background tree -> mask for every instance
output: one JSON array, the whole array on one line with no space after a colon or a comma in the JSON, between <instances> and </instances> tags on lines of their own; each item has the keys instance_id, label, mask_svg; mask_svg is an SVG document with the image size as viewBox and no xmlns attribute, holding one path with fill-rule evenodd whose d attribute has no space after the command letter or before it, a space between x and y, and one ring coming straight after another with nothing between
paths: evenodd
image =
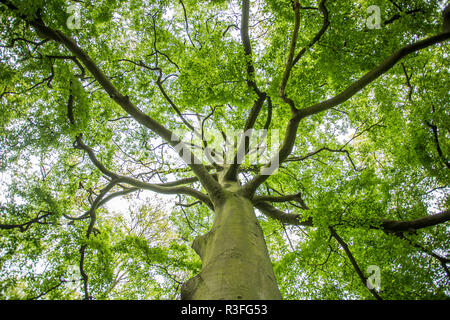
<instances>
[{"instance_id":1,"label":"background tree","mask_svg":"<svg viewBox=\"0 0 450 320\"><path fill-rule=\"evenodd\" d=\"M72 298L97 299L125 298L246 299L338 299L347 298L404 299L447 298L449 294L448 221L449 144L448 89L448 6L438 1L218 1L162 0L44 1L0 0L1 38L0 109L2 169L0 291L5 298L46 299ZM270 138L280 132L280 145L267 161L254 161L256 129L266 129ZM171 195L176 206L167 213L167 206L157 206L142 195L142 190ZM121 196L135 204L126 213L118 214L106 203ZM370 270L379 270L380 288L366 285L373 278ZM247 133L230 139L231 129ZM376 5L381 15L368 9Z\"/></svg>"}]
</instances>

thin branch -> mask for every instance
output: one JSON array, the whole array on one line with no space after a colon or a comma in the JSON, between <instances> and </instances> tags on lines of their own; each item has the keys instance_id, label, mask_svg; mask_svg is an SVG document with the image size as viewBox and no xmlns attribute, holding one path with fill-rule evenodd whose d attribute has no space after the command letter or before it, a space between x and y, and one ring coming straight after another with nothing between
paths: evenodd
<instances>
[{"instance_id":1,"label":"thin branch","mask_svg":"<svg viewBox=\"0 0 450 320\"><path fill-rule=\"evenodd\" d=\"M76 279L72 280L71 280L60 279L60 282L57 284L53 286L47 290L43 292L37 296L33 297L27 300L37 300L42 297L55 290L61 286L62 285L66 283L73 283L81 280Z\"/></svg>"},{"instance_id":2,"label":"thin branch","mask_svg":"<svg viewBox=\"0 0 450 320\"><path fill-rule=\"evenodd\" d=\"M213 152L207 147L207 142L204 138L203 129L203 121L202 124L202 130L201 134L187 121L178 107L170 97L167 92L163 86L162 75L162 69L156 65L156 67L151 67L146 64L141 60L137 62L132 60L126 59L121 59L117 61L124 61L132 63L137 66L142 67L151 71L157 71L159 74L156 83L160 91L165 99L176 113L189 130L195 134L196 136L201 137L203 144L203 150L206 156L213 166L217 169L222 169L213 158L211 155ZM214 113L215 107L212 112L204 120L204 121ZM154 48L156 52L158 52L155 43Z\"/></svg>"},{"instance_id":3,"label":"thin branch","mask_svg":"<svg viewBox=\"0 0 450 320\"><path fill-rule=\"evenodd\" d=\"M392 0L389 0L389 2L391 2L401 13L403 10L397 3Z\"/></svg>"},{"instance_id":4,"label":"thin branch","mask_svg":"<svg viewBox=\"0 0 450 320\"><path fill-rule=\"evenodd\" d=\"M270 96L267 96L267 107L268 105L267 116L266 121L263 128L264 130L268 130L270 126L272 118L272 114L273 108L272 102Z\"/></svg>"},{"instance_id":5,"label":"thin branch","mask_svg":"<svg viewBox=\"0 0 450 320\"><path fill-rule=\"evenodd\" d=\"M153 45L153 49L156 51L151 55L155 54L157 59L159 57L156 55L160 54L164 56L171 64L175 66L177 70L180 70L179 66L167 55L164 53L158 50L156 46L157 41L157 37L156 22L155 16L151 16L153 23L154 38Z\"/></svg>"},{"instance_id":6,"label":"thin branch","mask_svg":"<svg viewBox=\"0 0 450 320\"><path fill-rule=\"evenodd\" d=\"M175 203L175 205L187 208L190 207L194 206L195 205L203 203L200 201L195 201L195 202L187 204L186 204L179 202Z\"/></svg>"},{"instance_id":7,"label":"thin branch","mask_svg":"<svg viewBox=\"0 0 450 320\"><path fill-rule=\"evenodd\" d=\"M98 203L97 208L101 207L102 206L111 200L115 198L129 194L140 190L139 188L125 188L124 190L115 192L105 197ZM84 220L89 218L89 210L77 217L72 217L65 214L63 214L63 217L69 220L73 221Z\"/></svg>"},{"instance_id":8,"label":"thin branch","mask_svg":"<svg viewBox=\"0 0 450 320\"><path fill-rule=\"evenodd\" d=\"M175 111L182 121L192 132L196 132L195 128L184 118L180 110L169 96L165 90L162 84L161 79L161 73L160 76L158 78L156 83L161 92L166 100Z\"/></svg>"},{"instance_id":9,"label":"thin branch","mask_svg":"<svg viewBox=\"0 0 450 320\"><path fill-rule=\"evenodd\" d=\"M100 207L102 206L111 200L117 197L123 196L140 190L140 189L135 187L133 188L127 188L121 191L115 192L109 195L104 198L98 203L98 207Z\"/></svg>"},{"instance_id":10,"label":"thin branch","mask_svg":"<svg viewBox=\"0 0 450 320\"><path fill-rule=\"evenodd\" d=\"M367 285L367 279L359 267L353 255L348 247L347 243L338 235L334 229L334 228L330 227L329 229L332 235L343 249L350 261L356 272L364 286L368 289L377 300L383 300L379 295L377 291L373 288L369 288Z\"/></svg>"},{"instance_id":11,"label":"thin branch","mask_svg":"<svg viewBox=\"0 0 450 320\"><path fill-rule=\"evenodd\" d=\"M243 187L244 194L251 199L257 188L269 178L275 170L277 170L281 164L285 161L292 151L295 143L297 130L299 125L300 119L294 117L290 119L290 120L287 126L283 142L280 148L276 154L272 157L268 163L261 168L259 174L257 175Z\"/></svg>"},{"instance_id":12,"label":"thin branch","mask_svg":"<svg viewBox=\"0 0 450 320\"><path fill-rule=\"evenodd\" d=\"M184 209L185 207L189 207L195 205L197 203L201 203L198 201L195 202L189 205L185 205L180 202L176 203L176 205L180 206L181 210L182 211L189 228L195 233L197 232L195 228L191 225L190 220L189 220L185 210ZM181 198L180 196L179 199Z\"/></svg>"},{"instance_id":13,"label":"thin branch","mask_svg":"<svg viewBox=\"0 0 450 320\"><path fill-rule=\"evenodd\" d=\"M239 30L239 26L235 24L230 24L232 25L228 25L226 29L223 31L222 36L223 37L225 36L228 31L232 28L236 29L234 30Z\"/></svg>"},{"instance_id":14,"label":"thin branch","mask_svg":"<svg viewBox=\"0 0 450 320\"><path fill-rule=\"evenodd\" d=\"M413 10L409 10L403 13L403 15L397 14L396 14L389 19L385 21L384 20L384 25L388 25L399 19L404 15L412 15L416 13L422 12L423 14L423 10L421 9L411 9Z\"/></svg>"},{"instance_id":15,"label":"thin branch","mask_svg":"<svg viewBox=\"0 0 450 320\"><path fill-rule=\"evenodd\" d=\"M381 124L384 120L384 118L381 119L363 130L358 132L358 129L359 131L360 127L357 128L355 133L353 134L352 138L347 141L340 149L341 150L344 148L354 140L366 132L370 131L372 129L377 126L382 127L384 126Z\"/></svg>"},{"instance_id":16,"label":"thin branch","mask_svg":"<svg viewBox=\"0 0 450 320\"><path fill-rule=\"evenodd\" d=\"M255 70L252 59L252 51L249 34L249 22L250 0L244 0L242 4L241 23L241 38L247 62L247 85L254 90L258 97L254 102L246 121L243 132L243 136L241 140L237 151L232 162L224 176L224 180L235 181L237 178L237 174L244 157L248 154L250 148L249 144L252 131L251 129L253 128L259 115L267 95L259 89L256 83Z\"/></svg>"},{"instance_id":17,"label":"thin branch","mask_svg":"<svg viewBox=\"0 0 450 320\"><path fill-rule=\"evenodd\" d=\"M295 251L295 249L293 245L289 235L286 228L285 224L281 224L286 236L286 238L287 238L292 251Z\"/></svg>"},{"instance_id":18,"label":"thin branch","mask_svg":"<svg viewBox=\"0 0 450 320\"><path fill-rule=\"evenodd\" d=\"M241 38L244 49L245 55L247 59L247 82L248 86L254 89L259 97L260 91L256 85L255 74L255 70L253 65L252 56L252 51L249 34L249 18L250 4L250 0L243 0L242 5L242 9L241 26L240 30Z\"/></svg>"},{"instance_id":19,"label":"thin branch","mask_svg":"<svg viewBox=\"0 0 450 320\"><path fill-rule=\"evenodd\" d=\"M416 248L430 256L438 260L442 267L446 273L448 278L450 279L450 271L447 265L448 264L450 263L450 259L441 256L437 254L432 251L425 248L419 244L414 242L403 234L396 234L398 237L408 242L408 244Z\"/></svg>"},{"instance_id":20,"label":"thin branch","mask_svg":"<svg viewBox=\"0 0 450 320\"><path fill-rule=\"evenodd\" d=\"M41 41L37 42L30 40L29 40L25 38L19 37L11 40L11 43L8 45L0 45L0 47L7 48L12 48L14 47L16 42L18 41L22 41L27 43L30 44L34 45L33 51L37 49L40 46L44 44L49 41L49 39L45 39Z\"/></svg>"},{"instance_id":21,"label":"thin branch","mask_svg":"<svg viewBox=\"0 0 450 320\"><path fill-rule=\"evenodd\" d=\"M88 154L88 156L93 164L105 175L113 179L117 179L118 175L105 167L97 158L92 148L91 148L84 143L82 139L82 135L81 134L76 137L76 141L74 143L74 148L78 149L83 150Z\"/></svg>"},{"instance_id":22,"label":"thin branch","mask_svg":"<svg viewBox=\"0 0 450 320\"><path fill-rule=\"evenodd\" d=\"M237 174L239 170L240 165L243 161L244 158L248 153L250 149L250 141L252 130L255 124L263 105L266 98L266 94L262 92L259 97L254 103L249 115L244 126L243 135L233 160L225 176L225 180L235 181L237 178Z\"/></svg>"},{"instance_id":23,"label":"thin branch","mask_svg":"<svg viewBox=\"0 0 450 320\"><path fill-rule=\"evenodd\" d=\"M184 15L186 31L188 37L190 42L195 49L196 47L191 38L189 30L189 27L187 14L185 6L182 0L179 0L179 1L182 6Z\"/></svg>"},{"instance_id":24,"label":"thin branch","mask_svg":"<svg viewBox=\"0 0 450 320\"><path fill-rule=\"evenodd\" d=\"M46 55L47 58L52 59L53 59L72 60L78 67L81 71L81 74L77 75L75 75L76 77L81 78L81 79L86 77L86 73L84 68L83 66L75 56L59 55Z\"/></svg>"},{"instance_id":25,"label":"thin branch","mask_svg":"<svg viewBox=\"0 0 450 320\"><path fill-rule=\"evenodd\" d=\"M398 50L379 65L367 73L336 96L324 101L303 109L299 109L289 122L286 128L285 138L281 147L277 154L273 156L268 164L263 167L261 173L256 176L244 186L244 194L248 197L252 197L256 190L263 182L267 180L270 176L289 155L292 151L296 140L296 134L300 121L307 117L330 109L346 101L369 84L385 73L404 57L414 52L447 40L450 38L450 31L415 42Z\"/></svg>"},{"instance_id":26,"label":"thin branch","mask_svg":"<svg viewBox=\"0 0 450 320\"><path fill-rule=\"evenodd\" d=\"M167 93L163 85L162 76L163 76L162 71L162 70L158 65L155 67L151 67L146 64L141 60L137 61L135 61L128 59L120 59L117 61L122 61L131 63L137 66L142 67L149 70L153 72L156 71L159 73L156 83L160 91L165 99L180 118L185 125L193 132L195 132L195 128L185 119L181 111Z\"/></svg>"}]
</instances>

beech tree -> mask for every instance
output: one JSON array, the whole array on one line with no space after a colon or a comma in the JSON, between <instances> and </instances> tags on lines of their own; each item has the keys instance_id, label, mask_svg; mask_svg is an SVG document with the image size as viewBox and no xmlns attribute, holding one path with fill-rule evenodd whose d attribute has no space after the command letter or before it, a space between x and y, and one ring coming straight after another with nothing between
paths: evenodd
<instances>
[{"instance_id":1,"label":"beech tree","mask_svg":"<svg viewBox=\"0 0 450 320\"><path fill-rule=\"evenodd\" d=\"M229 1L155 0L44 1L0 0L1 37L0 103L2 189L0 227L0 290L2 298L43 299L444 299L449 297L449 173L448 42L450 36L449 7L437 0L370 0L349 1L281 0ZM117 210L107 203L126 198L130 210Z\"/></svg>"}]
</instances>

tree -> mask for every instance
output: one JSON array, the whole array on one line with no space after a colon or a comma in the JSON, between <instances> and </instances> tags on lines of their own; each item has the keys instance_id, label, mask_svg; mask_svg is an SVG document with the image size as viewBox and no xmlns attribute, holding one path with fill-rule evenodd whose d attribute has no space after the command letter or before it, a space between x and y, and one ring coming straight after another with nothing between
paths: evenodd
<instances>
[{"instance_id":1,"label":"tree","mask_svg":"<svg viewBox=\"0 0 450 320\"><path fill-rule=\"evenodd\" d=\"M449 123L448 92L448 8L437 1L273 1L109 0L95 1L45 1L1 0L1 82L2 169L8 180L1 206L1 285L4 297L37 298L173 298L180 294L182 299L332 299L353 298L398 299L449 298L448 244ZM126 218L108 213L107 202L122 196L138 203L137 196L142 190L179 197L167 223L163 210L145 202L133 207Z\"/></svg>"}]
</instances>

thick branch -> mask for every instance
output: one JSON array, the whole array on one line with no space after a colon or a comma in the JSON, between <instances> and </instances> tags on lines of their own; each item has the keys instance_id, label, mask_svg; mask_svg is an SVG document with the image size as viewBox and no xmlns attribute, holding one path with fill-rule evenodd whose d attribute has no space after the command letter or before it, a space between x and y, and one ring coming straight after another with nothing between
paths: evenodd
<instances>
[{"instance_id":1,"label":"thick branch","mask_svg":"<svg viewBox=\"0 0 450 320\"><path fill-rule=\"evenodd\" d=\"M248 153L250 149L250 145L251 131L253 128L266 98L266 94L262 92L258 99L255 101L245 124L243 132L243 136L240 142L238 149L232 162L225 176L225 180L235 181L237 179L237 175L240 165L243 161L244 158Z\"/></svg>"},{"instance_id":2,"label":"thick branch","mask_svg":"<svg viewBox=\"0 0 450 320\"><path fill-rule=\"evenodd\" d=\"M101 190L100 194L96 198L94 202L93 202L89 211L89 216L90 220L86 234L86 239L89 239L94 229L94 224L95 226L97 216L96 215L96 211L98 207L100 202L107 193L117 184L121 182L120 180L116 178L109 182L107 186ZM87 245L86 243L83 243L80 248L80 261L79 263L80 273L82 277L84 288L84 299L87 300L91 299L88 288L88 281L89 277L84 269L84 264Z\"/></svg>"},{"instance_id":3,"label":"thick branch","mask_svg":"<svg viewBox=\"0 0 450 320\"><path fill-rule=\"evenodd\" d=\"M55 214L51 212L45 212L45 214L41 216L38 215L37 217L26 222L21 224L0 224L0 229L5 230L16 229L16 228L20 230L20 232L24 232L28 230L33 224L50 224L47 222L41 220L45 220L48 216ZM39 213L44 213L44 211L40 211Z\"/></svg>"},{"instance_id":4,"label":"thick branch","mask_svg":"<svg viewBox=\"0 0 450 320\"><path fill-rule=\"evenodd\" d=\"M450 210L446 210L437 214L431 215L416 219L408 221L383 220L382 219L381 228L383 231L394 232L413 232L416 230L444 223L450 220Z\"/></svg>"}]
</instances>

